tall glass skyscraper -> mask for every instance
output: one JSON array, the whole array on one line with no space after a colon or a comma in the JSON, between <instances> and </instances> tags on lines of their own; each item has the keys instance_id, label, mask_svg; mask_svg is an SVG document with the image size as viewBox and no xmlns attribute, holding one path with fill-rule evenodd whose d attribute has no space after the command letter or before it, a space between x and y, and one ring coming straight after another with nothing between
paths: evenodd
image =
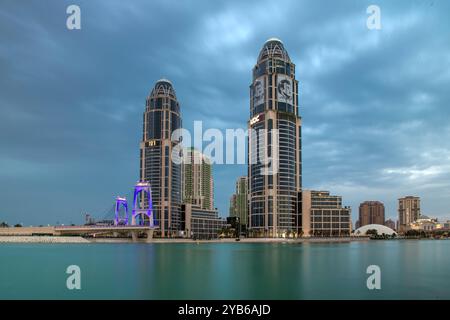
<instances>
[{"instance_id":1,"label":"tall glass skyscraper","mask_svg":"<svg viewBox=\"0 0 450 320\"><path fill-rule=\"evenodd\" d=\"M180 108L173 85L169 80L163 79L157 81L146 101L146 108L143 117L143 137L140 146L140 180L151 183L154 216L155 222L159 227L159 231L162 237L176 236L181 229L181 204L182 200L181 187L181 165L172 161L172 150L178 141L171 141L171 135L174 130L181 128L181 121Z\"/></svg>"},{"instance_id":2,"label":"tall glass skyscraper","mask_svg":"<svg viewBox=\"0 0 450 320\"><path fill-rule=\"evenodd\" d=\"M250 87L249 151L248 157L249 197L249 233L254 236L277 237L298 236L301 230L301 170L301 119L298 113L298 82L295 77L295 65L291 60L283 44L279 39L271 38L265 42L259 54L257 62L253 70L253 82Z\"/></svg>"}]
</instances>

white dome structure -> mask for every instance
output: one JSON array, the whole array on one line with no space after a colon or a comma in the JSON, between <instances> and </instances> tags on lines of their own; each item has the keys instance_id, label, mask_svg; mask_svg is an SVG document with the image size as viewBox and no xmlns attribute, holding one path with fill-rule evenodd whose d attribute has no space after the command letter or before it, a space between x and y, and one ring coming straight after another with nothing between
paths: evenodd
<instances>
[{"instance_id":1,"label":"white dome structure","mask_svg":"<svg viewBox=\"0 0 450 320\"><path fill-rule=\"evenodd\" d=\"M367 231L370 230L376 230L378 235L380 235L384 234L389 235L389 236L394 234L395 236L396 232L394 230L386 226L378 224L370 224L361 227L355 230L353 234L356 235L366 235Z\"/></svg>"}]
</instances>

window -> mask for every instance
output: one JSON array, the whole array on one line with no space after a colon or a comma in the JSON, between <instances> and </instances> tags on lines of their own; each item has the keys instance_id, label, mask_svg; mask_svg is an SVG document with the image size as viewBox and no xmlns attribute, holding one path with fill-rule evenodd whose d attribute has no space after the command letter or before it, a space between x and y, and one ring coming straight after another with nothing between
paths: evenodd
<instances>
[{"instance_id":1,"label":"window","mask_svg":"<svg viewBox=\"0 0 450 320\"><path fill-rule=\"evenodd\" d=\"M278 102L278 109L279 111L283 111L285 112L287 111L287 107L286 103Z\"/></svg>"}]
</instances>

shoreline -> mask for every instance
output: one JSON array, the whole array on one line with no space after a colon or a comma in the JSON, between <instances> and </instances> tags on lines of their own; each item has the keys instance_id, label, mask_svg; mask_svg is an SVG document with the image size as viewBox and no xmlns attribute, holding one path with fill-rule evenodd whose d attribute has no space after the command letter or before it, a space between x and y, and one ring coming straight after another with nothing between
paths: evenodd
<instances>
[{"instance_id":1,"label":"shoreline","mask_svg":"<svg viewBox=\"0 0 450 320\"><path fill-rule=\"evenodd\" d=\"M74 237L56 236L0 236L0 244L11 243L28 243L33 244L31 243L58 244L70 244L74 243L85 244L90 243L90 241L82 237L77 237L79 236Z\"/></svg>"},{"instance_id":2,"label":"shoreline","mask_svg":"<svg viewBox=\"0 0 450 320\"><path fill-rule=\"evenodd\" d=\"M295 239L273 238L241 238L239 242L232 238L205 240L181 239L164 239L158 238L147 241L147 239L139 239L135 242L130 238L85 238L78 236L0 236L0 245L4 243L22 243L75 244L115 243L146 244L168 244L173 243L196 244L219 243L289 243L293 244L300 243L338 243L367 241L371 240L367 237L354 237L332 238L305 238Z\"/></svg>"}]
</instances>

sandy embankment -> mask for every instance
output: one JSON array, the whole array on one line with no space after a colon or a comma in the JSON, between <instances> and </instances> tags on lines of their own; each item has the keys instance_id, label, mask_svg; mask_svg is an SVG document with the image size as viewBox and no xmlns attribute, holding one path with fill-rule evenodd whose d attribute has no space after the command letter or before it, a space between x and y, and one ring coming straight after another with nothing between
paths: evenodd
<instances>
[{"instance_id":1,"label":"sandy embankment","mask_svg":"<svg viewBox=\"0 0 450 320\"><path fill-rule=\"evenodd\" d=\"M0 236L0 243L89 243L89 241L81 237L73 237L53 236Z\"/></svg>"}]
</instances>

